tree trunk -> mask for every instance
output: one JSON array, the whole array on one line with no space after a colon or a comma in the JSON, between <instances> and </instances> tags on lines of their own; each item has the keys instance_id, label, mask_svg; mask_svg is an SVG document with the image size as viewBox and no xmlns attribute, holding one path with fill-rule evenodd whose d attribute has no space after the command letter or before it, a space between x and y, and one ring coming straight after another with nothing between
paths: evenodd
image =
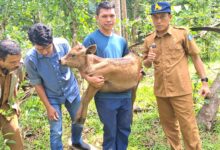
<instances>
[{"instance_id":1,"label":"tree trunk","mask_svg":"<svg viewBox=\"0 0 220 150\"><path fill-rule=\"evenodd\" d=\"M211 31L215 32L220 33L220 28L214 27L193 27L195 28L191 28L191 30L196 31L203 30L207 31Z\"/></svg>"},{"instance_id":2,"label":"tree trunk","mask_svg":"<svg viewBox=\"0 0 220 150\"><path fill-rule=\"evenodd\" d=\"M124 22L127 18L127 7L126 0L121 0L121 17ZM122 32L122 36L126 39L128 40L128 35L126 31L125 25L121 24Z\"/></svg>"},{"instance_id":3,"label":"tree trunk","mask_svg":"<svg viewBox=\"0 0 220 150\"><path fill-rule=\"evenodd\" d=\"M64 0L65 2L65 6L66 4L67 11L64 11L65 15L67 16L71 16L72 20L69 25L70 25L72 36L71 47L74 47L77 43L77 28L78 26L76 18L70 13L74 11L74 5L72 1L70 0ZM84 81L81 76L78 70L79 69L72 69L78 82L78 85L81 92L84 92Z\"/></svg>"},{"instance_id":4,"label":"tree trunk","mask_svg":"<svg viewBox=\"0 0 220 150\"><path fill-rule=\"evenodd\" d=\"M4 28L1 22L0 27L0 39L3 39Z\"/></svg>"},{"instance_id":5,"label":"tree trunk","mask_svg":"<svg viewBox=\"0 0 220 150\"><path fill-rule=\"evenodd\" d=\"M217 111L218 111L220 100L220 72L219 72L210 89L211 90L211 94L208 99L208 103L205 103L199 112L197 116L197 122L200 124L205 126L207 130L210 130L212 128L214 120L216 116Z\"/></svg>"},{"instance_id":6,"label":"tree trunk","mask_svg":"<svg viewBox=\"0 0 220 150\"><path fill-rule=\"evenodd\" d=\"M118 22L117 27L117 29L115 31L116 34L121 35L121 4L120 0L112 0L112 1L115 5L115 9L117 21Z\"/></svg>"},{"instance_id":7,"label":"tree trunk","mask_svg":"<svg viewBox=\"0 0 220 150\"><path fill-rule=\"evenodd\" d=\"M72 41L71 45L72 47L76 45L77 43L77 24L75 20L74 19L73 17L70 27L71 26L72 37Z\"/></svg>"},{"instance_id":8,"label":"tree trunk","mask_svg":"<svg viewBox=\"0 0 220 150\"><path fill-rule=\"evenodd\" d=\"M69 0L64 0L65 2L65 6L66 4L67 11L64 11L65 15L67 16L71 16L72 20L70 23L71 32L72 34L72 38L71 47L77 44L76 40L77 34L76 35L77 28L78 24L77 26L77 21L76 21L74 16L71 15L71 11L72 13L74 9L74 7L73 3Z\"/></svg>"},{"instance_id":9,"label":"tree trunk","mask_svg":"<svg viewBox=\"0 0 220 150\"><path fill-rule=\"evenodd\" d=\"M137 25L135 22L132 26L132 30L130 39L131 43L135 43L137 40L138 31L137 30ZM139 18L139 13L138 12L139 8L134 6L140 6L138 5L142 2L139 0L135 0L133 6L132 4L133 8L132 10L133 14L133 17L135 20Z\"/></svg>"},{"instance_id":10,"label":"tree trunk","mask_svg":"<svg viewBox=\"0 0 220 150\"><path fill-rule=\"evenodd\" d=\"M4 19L1 21L0 28L0 39L3 39L4 38L4 34L7 23L6 19Z\"/></svg>"}]
</instances>

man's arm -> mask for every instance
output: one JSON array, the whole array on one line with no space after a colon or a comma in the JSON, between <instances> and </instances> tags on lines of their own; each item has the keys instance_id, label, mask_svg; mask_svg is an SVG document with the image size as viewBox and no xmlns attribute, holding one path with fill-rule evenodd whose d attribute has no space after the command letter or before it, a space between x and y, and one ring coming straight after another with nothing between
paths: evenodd
<instances>
[{"instance_id":1,"label":"man's arm","mask_svg":"<svg viewBox=\"0 0 220 150\"><path fill-rule=\"evenodd\" d=\"M48 97L46 95L44 87L43 88L41 78L37 70L36 63L36 61L34 64L34 59L32 59L31 61L30 56L26 56L24 63L26 68L27 74L28 72L28 77L30 81L31 85L33 85L40 98L40 99L43 103L46 108L49 121L50 120L57 120L59 118L58 114L54 108L53 108L49 102Z\"/></svg>"},{"instance_id":2,"label":"man's arm","mask_svg":"<svg viewBox=\"0 0 220 150\"><path fill-rule=\"evenodd\" d=\"M195 68L200 78L202 79L206 78L206 75L203 63L199 55L191 55L192 60ZM201 95L205 97L210 93L210 90L208 86L208 82L204 81L202 81Z\"/></svg>"},{"instance_id":3,"label":"man's arm","mask_svg":"<svg viewBox=\"0 0 220 150\"><path fill-rule=\"evenodd\" d=\"M55 109L53 108L49 102L49 101L45 93L45 91L42 85L39 84L34 86L36 91L40 98L40 99L43 103L46 108L49 121L50 120L58 120L59 116Z\"/></svg>"}]
</instances>

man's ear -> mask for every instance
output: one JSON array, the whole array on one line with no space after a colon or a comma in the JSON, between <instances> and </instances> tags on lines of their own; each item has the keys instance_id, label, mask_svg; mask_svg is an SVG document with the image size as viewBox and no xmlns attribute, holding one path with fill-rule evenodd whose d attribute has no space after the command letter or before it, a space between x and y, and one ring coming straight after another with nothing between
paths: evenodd
<instances>
[{"instance_id":1,"label":"man's ear","mask_svg":"<svg viewBox=\"0 0 220 150\"><path fill-rule=\"evenodd\" d=\"M95 54L96 50L96 44L89 46L86 50L86 54Z\"/></svg>"},{"instance_id":2,"label":"man's ear","mask_svg":"<svg viewBox=\"0 0 220 150\"><path fill-rule=\"evenodd\" d=\"M169 14L170 18L171 20L172 18L172 14Z\"/></svg>"},{"instance_id":3,"label":"man's ear","mask_svg":"<svg viewBox=\"0 0 220 150\"><path fill-rule=\"evenodd\" d=\"M98 21L98 16L96 14L95 19L96 17L96 21Z\"/></svg>"},{"instance_id":4,"label":"man's ear","mask_svg":"<svg viewBox=\"0 0 220 150\"><path fill-rule=\"evenodd\" d=\"M4 59L1 59L0 57L0 69L2 65L4 63Z\"/></svg>"}]
</instances>

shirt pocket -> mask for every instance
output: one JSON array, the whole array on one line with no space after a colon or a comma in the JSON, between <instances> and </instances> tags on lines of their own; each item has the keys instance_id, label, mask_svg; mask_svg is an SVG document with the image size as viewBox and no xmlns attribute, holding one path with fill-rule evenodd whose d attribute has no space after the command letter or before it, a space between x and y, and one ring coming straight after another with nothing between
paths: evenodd
<instances>
[{"instance_id":1,"label":"shirt pocket","mask_svg":"<svg viewBox=\"0 0 220 150\"><path fill-rule=\"evenodd\" d=\"M185 53L183 48L181 42L177 42L172 44L168 47L167 55L168 63L171 64L172 64L181 59L181 58Z\"/></svg>"}]
</instances>

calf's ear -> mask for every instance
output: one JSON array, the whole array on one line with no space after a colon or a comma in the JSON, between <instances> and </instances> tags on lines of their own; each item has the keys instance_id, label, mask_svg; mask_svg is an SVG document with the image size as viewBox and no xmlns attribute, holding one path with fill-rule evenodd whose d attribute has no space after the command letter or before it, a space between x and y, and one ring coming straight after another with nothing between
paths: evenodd
<instances>
[{"instance_id":1,"label":"calf's ear","mask_svg":"<svg viewBox=\"0 0 220 150\"><path fill-rule=\"evenodd\" d=\"M90 46L86 49L86 54L94 54L96 51L96 45L95 44Z\"/></svg>"}]
</instances>

